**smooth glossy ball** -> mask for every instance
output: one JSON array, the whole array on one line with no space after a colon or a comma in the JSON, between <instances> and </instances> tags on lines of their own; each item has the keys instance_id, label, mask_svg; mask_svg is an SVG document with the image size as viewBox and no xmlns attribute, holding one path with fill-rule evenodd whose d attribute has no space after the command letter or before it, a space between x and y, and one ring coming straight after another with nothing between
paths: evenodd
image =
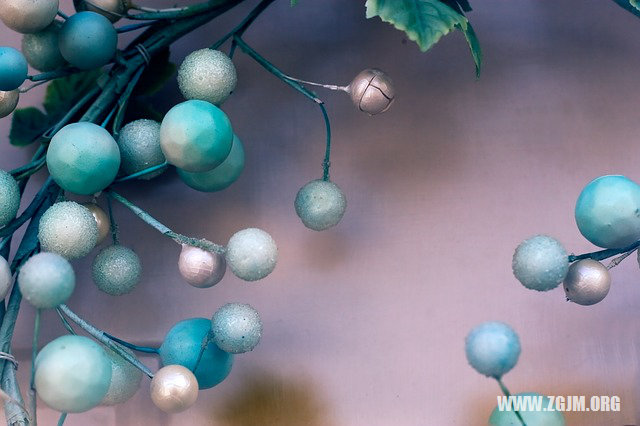
<instances>
[{"instance_id":1,"label":"smooth glossy ball","mask_svg":"<svg viewBox=\"0 0 640 426\"><path fill-rule=\"evenodd\" d=\"M181 169L177 169L178 174L182 181L190 187L199 191L206 192L213 192L222 190L227 188L239 178L244 168L245 162L245 155L243 146L241 141L234 134L231 151L228 156L220 165L209 171L203 172L187 172Z\"/></svg>"},{"instance_id":2,"label":"smooth glossy ball","mask_svg":"<svg viewBox=\"0 0 640 426\"><path fill-rule=\"evenodd\" d=\"M55 203L44 213L40 220L38 237L43 251L56 253L68 259L75 259L85 256L95 247L98 237L98 229L97 224L92 214L86 207L71 201Z\"/></svg>"},{"instance_id":3,"label":"smooth glossy ball","mask_svg":"<svg viewBox=\"0 0 640 426\"><path fill-rule=\"evenodd\" d=\"M343 191L333 182L321 180L313 180L301 188L298 192L295 201L295 209L297 214L307 228L317 231L325 230L338 224L346 211L347 201Z\"/></svg>"},{"instance_id":4,"label":"smooth glossy ball","mask_svg":"<svg viewBox=\"0 0 640 426\"><path fill-rule=\"evenodd\" d=\"M110 219L103 209L93 202L89 202L81 204L85 207L91 212L95 220L98 227L98 237L97 244L102 243L107 237L111 231Z\"/></svg>"},{"instance_id":5,"label":"smooth glossy ball","mask_svg":"<svg viewBox=\"0 0 640 426\"><path fill-rule=\"evenodd\" d=\"M546 411L550 402L549 398L537 393L522 392L513 396L530 396L536 398L542 398L541 410L518 410L527 426L565 426L565 422L564 417L561 411ZM489 419L489 426L521 426L521 423L514 411L501 410L496 406ZM530 402L536 403L535 400Z\"/></svg>"},{"instance_id":6,"label":"smooth glossy ball","mask_svg":"<svg viewBox=\"0 0 640 426\"><path fill-rule=\"evenodd\" d=\"M101 67L110 62L117 50L117 32L109 20L104 16L94 12L87 11L77 13L65 21L59 34L59 46L62 56L71 64L80 69L87 70Z\"/></svg>"},{"instance_id":7,"label":"smooth glossy ball","mask_svg":"<svg viewBox=\"0 0 640 426\"><path fill-rule=\"evenodd\" d=\"M101 401L101 405L111 406L123 403L132 398L139 389L142 378L142 372L137 368L127 361L121 356L109 348L102 346L111 363L112 372L111 383L106 395ZM120 348L131 355L134 355L133 351L127 348L120 346Z\"/></svg>"},{"instance_id":8,"label":"smooth glossy ball","mask_svg":"<svg viewBox=\"0 0 640 426\"><path fill-rule=\"evenodd\" d=\"M211 320L204 318L194 318L181 321L174 325L165 337L159 351L161 361L164 366L175 364L182 365L190 370L194 369L204 340L211 330ZM233 363L233 356L219 349L215 343L209 342L205 349L195 374L200 389L208 389L222 382L230 373Z\"/></svg>"},{"instance_id":9,"label":"smooth glossy ball","mask_svg":"<svg viewBox=\"0 0 640 426\"><path fill-rule=\"evenodd\" d=\"M9 263L7 261L4 257L0 256L0 299L4 299L8 293L10 288L13 281Z\"/></svg>"},{"instance_id":10,"label":"smooth glossy ball","mask_svg":"<svg viewBox=\"0 0 640 426\"><path fill-rule=\"evenodd\" d=\"M72 294L75 287L75 273L70 263L64 258L57 254L44 252L32 256L22 267L18 276L18 284L24 299L37 308L44 309L54 308L66 302Z\"/></svg>"},{"instance_id":11,"label":"smooth glossy ball","mask_svg":"<svg viewBox=\"0 0 640 426\"><path fill-rule=\"evenodd\" d=\"M611 283L610 273L606 267L601 263L592 259L584 259L571 264L571 265L564 281L564 288L567 299L575 303L586 306L595 304L603 300L609 292Z\"/></svg>"},{"instance_id":12,"label":"smooth glossy ball","mask_svg":"<svg viewBox=\"0 0 640 426\"><path fill-rule=\"evenodd\" d=\"M166 160L164 155L160 146L160 123L152 120L142 119L130 123L123 127L119 135L117 143L120 149L121 159L121 170L124 175L130 175L155 166L163 164ZM139 179L148 180L160 175L166 170L166 167L156 171L140 176Z\"/></svg>"},{"instance_id":13,"label":"smooth glossy ball","mask_svg":"<svg viewBox=\"0 0 640 426\"><path fill-rule=\"evenodd\" d=\"M272 237L264 231L256 228L248 228L235 233L230 239L227 245L226 257L227 263L236 276L246 281L255 281L263 278L270 274L274 269L277 262L278 252L276 244Z\"/></svg>"},{"instance_id":14,"label":"smooth glossy ball","mask_svg":"<svg viewBox=\"0 0 640 426\"><path fill-rule=\"evenodd\" d=\"M168 413L179 413L191 407L197 400L199 388L196 378L192 372L186 368L180 365L167 365L156 372L151 382L150 392L153 403L161 410Z\"/></svg>"},{"instance_id":15,"label":"smooth glossy ball","mask_svg":"<svg viewBox=\"0 0 640 426\"><path fill-rule=\"evenodd\" d=\"M90 11L98 13L106 17L112 22L117 22L121 17L127 13L131 6L130 2L127 0L90 0L90 4L84 0L74 0L74 4L76 11L80 12L83 11Z\"/></svg>"},{"instance_id":16,"label":"smooth glossy ball","mask_svg":"<svg viewBox=\"0 0 640 426\"><path fill-rule=\"evenodd\" d=\"M27 61L21 52L11 47L2 46L4 47L0 47L0 90L5 91L12 91L20 87L27 77L28 69Z\"/></svg>"},{"instance_id":17,"label":"smooth glossy ball","mask_svg":"<svg viewBox=\"0 0 640 426\"><path fill-rule=\"evenodd\" d=\"M64 65L65 61L60 52L59 45L59 36L61 25L54 20L54 23L38 33L24 35L22 39L22 51L28 63L34 68L42 72L46 72L56 70Z\"/></svg>"},{"instance_id":18,"label":"smooth glossy ball","mask_svg":"<svg viewBox=\"0 0 640 426\"><path fill-rule=\"evenodd\" d=\"M484 375L490 377L499 378L513 368L517 363L521 350L521 348L518 336L512 328L505 324L500 322L485 322L473 328L467 336L465 340L465 349L468 362L475 370Z\"/></svg>"},{"instance_id":19,"label":"smooth glossy ball","mask_svg":"<svg viewBox=\"0 0 640 426\"><path fill-rule=\"evenodd\" d=\"M224 276L226 271L226 261L224 256L195 247L187 245L183 245L178 264L180 273L187 282L191 285L198 288L208 288L220 282Z\"/></svg>"},{"instance_id":20,"label":"smooth glossy ball","mask_svg":"<svg viewBox=\"0 0 640 426\"><path fill-rule=\"evenodd\" d=\"M216 105L220 105L228 98L235 88L237 83L237 76L236 69L231 59L221 51L206 48L192 52L187 56L179 67L177 79L180 90L186 99L196 99L206 101Z\"/></svg>"},{"instance_id":21,"label":"smooth glossy ball","mask_svg":"<svg viewBox=\"0 0 640 426\"><path fill-rule=\"evenodd\" d=\"M366 69L357 75L348 87L349 92L353 103L359 110L371 115L382 113L389 109L395 98L395 88L389 76L379 69Z\"/></svg>"},{"instance_id":22,"label":"smooth glossy ball","mask_svg":"<svg viewBox=\"0 0 640 426\"><path fill-rule=\"evenodd\" d=\"M513 256L512 265L513 272L516 278L527 288L540 291L548 291L558 286L563 280L567 273L569 267L568 254L562 245L556 240L548 236L542 235L538 235L524 241L517 247Z\"/></svg>"},{"instance_id":23,"label":"smooth glossy ball","mask_svg":"<svg viewBox=\"0 0 640 426\"><path fill-rule=\"evenodd\" d=\"M139 257L129 248L119 245L114 245L105 248L97 255L93 263L92 270L92 274L94 282L100 290L108 294L115 296L126 294L132 291L140 281L142 272L142 268Z\"/></svg>"},{"instance_id":24,"label":"smooth glossy ball","mask_svg":"<svg viewBox=\"0 0 640 426\"><path fill-rule=\"evenodd\" d=\"M87 337L74 335L65 335L54 340L46 345L38 354L35 361L35 386L38 396L50 407L58 411L72 413L84 412L98 405L103 400L110 386L112 371L111 363L106 353L100 345Z\"/></svg>"},{"instance_id":25,"label":"smooth glossy ball","mask_svg":"<svg viewBox=\"0 0 640 426\"><path fill-rule=\"evenodd\" d=\"M214 105L208 102L197 100L189 100L173 107L165 116L161 124L160 137L161 148L168 162L188 172L203 172L211 170L222 163L230 153L233 137L233 133L230 121L224 112Z\"/></svg>"},{"instance_id":26,"label":"smooth glossy ball","mask_svg":"<svg viewBox=\"0 0 640 426\"><path fill-rule=\"evenodd\" d=\"M10 91L0 91L0 118L4 118L13 112L17 106L19 101L20 93L18 89Z\"/></svg>"},{"instance_id":27,"label":"smooth glossy ball","mask_svg":"<svg viewBox=\"0 0 640 426\"><path fill-rule=\"evenodd\" d=\"M19 209L21 196L19 187L17 181L13 178L11 174L3 170L0 170L0 228L11 222L16 216Z\"/></svg>"},{"instance_id":28,"label":"smooth glossy ball","mask_svg":"<svg viewBox=\"0 0 640 426\"><path fill-rule=\"evenodd\" d=\"M2 0L0 3L0 20L8 27L20 33L35 33L42 30L52 23L58 11L59 5L59 0Z\"/></svg>"},{"instance_id":29,"label":"smooth glossy ball","mask_svg":"<svg viewBox=\"0 0 640 426\"><path fill-rule=\"evenodd\" d=\"M595 245L605 248L624 248L640 239L640 185L623 176L617 175L601 176L590 182L582 191L577 201L575 209L575 217L578 228L584 237Z\"/></svg>"},{"instance_id":30,"label":"smooth glossy ball","mask_svg":"<svg viewBox=\"0 0 640 426\"><path fill-rule=\"evenodd\" d=\"M228 303L215 312L211 321L213 333L213 340L219 348L226 352L236 354L252 351L259 343L262 335L263 325L259 314L250 304Z\"/></svg>"},{"instance_id":31,"label":"smooth glossy ball","mask_svg":"<svg viewBox=\"0 0 640 426\"><path fill-rule=\"evenodd\" d=\"M67 125L54 136L50 143L46 159L49 172L57 184L67 191L82 195L91 195L101 191L114 181L120 166L120 155L118 145L108 131L93 123L81 122Z\"/></svg>"}]
</instances>

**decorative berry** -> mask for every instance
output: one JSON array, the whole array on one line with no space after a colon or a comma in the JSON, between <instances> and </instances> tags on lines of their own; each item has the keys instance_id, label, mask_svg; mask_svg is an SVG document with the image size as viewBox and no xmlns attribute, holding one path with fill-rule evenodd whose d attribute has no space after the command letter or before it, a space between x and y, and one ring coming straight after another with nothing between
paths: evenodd
<instances>
[{"instance_id":1,"label":"decorative berry","mask_svg":"<svg viewBox=\"0 0 640 426\"><path fill-rule=\"evenodd\" d=\"M605 248L624 248L640 239L640 186L626 177L618 175L610 175L597 178L589 183L582 191L577 201L575 209L575 217L578 228L584 237L595 245Z\"/></svg>"},{"instance_id":2,"label":"decorative berry","mask_svg":"<svg viewBox=\"0 0 640 426\"><path fill-rule=\"evenodd\" d=\"M297 214L307 228L317 231L322 231L332 227L338 224L344 215L347 205L347 201L345 196L341 189L333 182L321 180L314 180L302 187L297 194L295 201L295 209Z\"/></svg>"},{"instance_id":3,"label":"decorative berry","mask_svg":"<svg viewBox=\"0 0 640 426\"><path fill-rule=\"evenodd\" d=\"M18 284L23 297L31 304L37 308L43 309L54 308L61 304L65 303L72 294L75 287L75 274L71 265L66 259L59 255L54 253L40 253L31 257L21 268L18 278Z\"/></svg>"},{"instance_id":4,"label":"decorative berry","mask_svg":"<svg viewBox=\"0 0 640 426\"><path fill-rule=\"evenodd\" d=\"M18 88L24 82L27 77L28 69L27 61L21 52L11 47L0 47L0 90L5 91L12 91Z\"/></svg>"},{"instance_id":5,"label":"decorative berry","mask_svg":"<svg viewBox=\"0 0 640 426\"><path fill-rule=\"evenodd\" d=\"M221 51L206 48L192 52L186 57L178 70L178 74L177 78L180 90L186 99L196 99L206 101L216 105L220 105L228 98L235 88L237 83L237 76L235 66L229 57Z\"/></svg>"},{"instance_id":6,"label":"decorative berry","mask_svg":"<svg viewBox=\"0 0 640 426\"><path fill-rule=\"evenodd\" d=\"M259 314L250 304L228 303L215 312L211 321L214 341L219 348L226 352L235 354L248 352L253 350L258 344L262 335L263 325Z\"/></svg>"},{"instance_id":7,"label":"decorative berry","mask_svg":"<svg viewBox=\"0 0 640 426\"><path fill-rule=\"evenodd\" d=\"M84 0L74 0L74 6L77 12L86 11L90 11L98 13L106 17L113 23L118 21L122 16L126 14L131 7L131 3L127 0L92 0L88 2Z\"/></svg>"},{"instance_id":8,"label":"decorative berry","mask_svg":"<svg viewBox=\"0 0 640 426\"><path fill-rule=\"evenodd\" d=\"M208 171L221 164L229 154L232 146L233 134L231 124L225 113L211 103L199 100L189 100L173 107L165 116L161 124L160 137L160 142L162 150L169 163L189 172L201 172Z\"/></svg>"},{"instance_id":9,"label":"decorative berry","mask_svg":"<svg viewBox=\"0 0 640 426\"><path fill-rule=\"evenodd\" d=\"M95 202L91 202L81 204L85 207L91 212L93 216L96 221L98 228L98 237L97 244L102 243L107 237L111 231L111 227L109 218L102 208L99 207Z\"/></svg>"},{"instance_id":10,"label":"decorative berry","mask_svg":"<svg viewBox=\"0 0 640 426\"><path fill-rule=\"evenodd\" d=\"M584 259L573 263L570 267L564 281L564 288L567 299L575 303L586 306L595 304L603 300L609 292L611 281L610 275L608 269L598 261L591 259Z\"/></svg>"},{"instance_id":11,"label":"decorative berry","mask_svg":"<svg viewBox=\"0 0 640 426\"><path fill-rule=\"evenodd\" d=\"M517 397L533 397L536 401L539 397L541 401L539 410L527 409L518 411L527 426L566 426L564 417L561 411L551 410L547 410L551 402L549 398L540 394L531 392L524 392L513 395ZM501 410L497 406L493 411L489 419L489 426L516 426L522 424L515 413L515 411L509 410Z\"/></svg>"},{"instance_id":12,"label":"decorative berry","mask_svg":"<svg viewBox=\"0 0 640 426\"><path fill-rule=\"evenodd\" d=\"M78 12L65 21L59 35L59 46L61 54L69 63L80 69L87 70L101 67L110 62L117 50L117 33L110 21L104 16L94 12Z\"/></svg>"},{"instance_id":13,"label":"decorative berry","mask_svg":"<svg viewBox=\"0 0 640 426\"><path fill-rule=\"evenodd\" d=\"M199 191L206 192L213 192L222 190L227 188L239 178L244 168L245 160L245 156L244 149L240 140L234 134L231 150L226 159L220 165L209 171L205 172L187 172L181 169L177 169L178 174L184 183L190 187Z\"/></svg>"},{"instance_id":14,"label":"decorative berry","mask_svg":"<svg viewBox=\"0 0 640 426\"><path fill-rule=\"evenodd\" d=\"M106 395L110 385L112 370L111 363L107 355L100 345L87 337L75 335L64 335L47 344L38 354L35 361L35 386L38 396L50 407L58 411L70 413L77 413L86 411L98 405Z\"/></svg>"},{"instance_id":15,"label":"decorative berry","mask_svg":"<svg viewBox=\"0 0 640 426\"><path fill-rule=\"evenodd\" d=\"M204 318L193 318L181 321L174 325L165 337L159 351L161 361L164 366L175 364L181 365L193 371L196 365L204 339L208 337L211 330L211 320ZM222 382L230 373L233 363L233 355L227 353L218 348L213 342L209 342L194 373L197 379L198 384L201 389L208 389Z\"/></svg>"},{"instance_id":16,"label":"decorative berry","mask_svg":"<svg viewBox=\"0 0 640 426\"><path fill-rule=\"evenodd\" d=\"M517 364L521 349L519 339L517 335L512 328L505 324L500 322L485 322L473 328L467 336L465 340L465 347L467 359L469 363L475 370L484 375L496 378L499 378L513 368Z\"/></svg>"},{"instance_id":17,"label":"decorative berry","mask_svg":"<svg viewBox=\"0 0 640 426\"><path fill-rule=\"evenodd\" d=\"M0 118L4 118L13 112L17 106L19 101L20 93L18 89L10 91L0 91Z\"/></svg>"},{"instance_id":18,"label":"decorative berry","mask_svg":"<svg viewBox=\"0 0 640 426\"><path fill-rule=\"evenodd\" d=\"M120 155L118 145L108 131L95 124L86 122L80 122L67 125L58 132L51 140L46 159L49 172L57 184L67 191L82 195L92 195L102 190L112 183L116 176L120 165Z\"/></svg>"},{"instance_id":19,"label":"decorative berry","mask_svg":"<svg viewBox=\"0 0 640 426\"><path fill-rule=\"evenodd\" d=\"M24 35L22 39L22 51L29 65L38 70L44 72L56 70L66 63L60 52L59 45L59 36L61 25L56 21L49 26L38 33Z\"/></svg>"},{"instance_id":20,"label":"decorative berry","mask_svg":"<svg viewBox=\"0 0 640 426\"><path fill-rule=\"evenodd\" d=\"M211 287L221 281L226 271L226 261L224 256L195 247L187 245L183 245L178 264L180 273L187 282L191 285L198 288L206 288Z\"/></svg>"},{"instance_id":21,"label":"decorative berry","mask_svg":"<svg viewBox=\"0 0 640 426\"><path fill-rule=\"evenodd\" d=\"M562 245L556 240L550 237L543 235L539 235L524 241L517 247L512 260L512 267L515 277L527 288L539 291L547 291L557 287L562 282L566 275L569 267L568 254Z\"/></svg>"},{"instance_id":22,"label":"decorative berry","mask_svg":"<svg viewBox=\"0 0 640 426\"><path fill-rule=\"evenodd\" d=\"M15 218L19 208L21 195L20 194L20 190L17 181L7 171L0 170L0 227L5 226Z\"/></svg>"},{"instance_id":23,"label":"decorative berry","mask_svg":"<svg viewBox=\"0 0 640 426\"><path fill-rule=\"evenodd\" d=\"M120 149L121 159L121 171L126 175L130 175L163 163L166 161L165 157L160 146L160 123L152 120L142 119L130 123L123 127L119 135L117 143ZM149 180L163 173L167 168L163 168L157 171L143 175L139 179Z\"/></svg>"},{"instance_id":24,"label":"decorative berry","mask_svg":"<svg viewBox=\"0 0 640 426\"><path fill-rule=\"evenodd\" d=\"M139 389L142 378L142 372L137 368L127 361L121 356L109 348L103 346L103 349L110 360L112 371L110 386L105 396L99 404L107 406L111 406L123 403L132 398ZM120 346L120 348L131 355L134 355L130 349Z\"/></svg>"},{"instance_id":25,"label":"decorative berry","mask_svg":"<svg viewBox=\"0 0 640 426\"><path fill-rule=\"evenodd\" d=\"M6 26L19 33L35 33L44 29L52 23L58 11L59 5L59 0L2 0L0 3L0 19Z\"/></svg>"},{"instance_id":26,"label":"decorative berry","mask_svg":"<svg viewBox=\"0 0 640 426\"><path fill-rule=\"evenodd\" d=\"M95 247L98 237L98 229L97 224L92 214L86 207L71 201L57 203L50 207L43 215L40 221L38 237L43 251L54 252L68 259L73 259L85 256Z\"/></svg>"},{"instance_id":27,"label":"decorative berry","mask_svg":"<svg viewBox=\"0 0 640 426\"><path fill-rule=\"evenodd\" d=\"M131 249L118 245L113 245L102 250L95 258L92 269L94 282L101 291L114 296L121 295L131 292L140 281L142 270L141 264L138 256Z\"/></svg>"},{"instance_id":28,"label":"decorative berry","mask_svg":"<svg viewBox=\"0 0 640 426\"><path fill-rule=\"evenodd\" d=\"M8 293L12 283L12 274L10 268L10 266L7 261L4 257L0 256L0 298L4 299Z\"/></svg>"},{"instance_id":29,"label":"decorative berry","mask_svg":"<svg viewBox=\"0 0 640 426\"><path fill-rule=\"evenodd\" d=\"M389 109L395 98L395 90L392 82L388 75L382 71L377 69L366 69L357 75L348 87L348 91L355 106L360 110L370 115L375 115L384 112Z\"/></svg>"},{"instance_id":30,"label":"decorative berry","mask_svg":"<svg viewBox=\"0 0 640 426\"><path fill-rule=\"evenodd\" d=\"M231 237L227 245L226 260L232 271L236 276L246 281L255 281L263 278L270 274L274 269L277 262L278 252L276 244L270 235L264 231L256 228L250 228L239 231Z\"/></svg>"},{"instance_id":31,"label":"decorative berry","mask_svg":"<svg viewBox=\"0 0 640 426\"><path fill-rule=\"evenodd\" d=\"M199 388L196 378L192 372L186 368L180 365L168 365L158 370L151 382L150 392L153 403L161 410L168 413L178 413L184 411L192 406L197 400Z\"/></svg>"}]
</instances>

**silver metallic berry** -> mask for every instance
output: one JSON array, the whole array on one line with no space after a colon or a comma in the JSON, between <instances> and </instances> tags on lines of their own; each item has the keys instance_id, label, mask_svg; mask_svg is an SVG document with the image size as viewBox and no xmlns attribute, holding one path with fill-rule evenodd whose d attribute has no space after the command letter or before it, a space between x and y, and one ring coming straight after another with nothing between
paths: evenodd
<instances>
[{"instance_id":1,"label":"silver metallic berry","mask_svg":"<svg viewBox=\"0 0 640 426\"><path fill-rule=\"evenodd\" d=\"M378 69L373 68L364 70L355 77L348 87L348 91L355 106L360 110L370 115L374 115L387 111L395 99L395 89L391 80L387 74Z\"/></svg>"},{"instance_id":2,"label":"silver metallic berry","mask_svg":"<svg viewBox=\"0 0 640 426\"><path fill-rule=\"evenodd\" d=\"M582 305L593 305L603 300L609 292L611 281L610 275L608 269L601 263L592 259L583 259L570 265L568 272L564 280L564 287L567 299L575 303Z\"/></svg>"}]
</instances>

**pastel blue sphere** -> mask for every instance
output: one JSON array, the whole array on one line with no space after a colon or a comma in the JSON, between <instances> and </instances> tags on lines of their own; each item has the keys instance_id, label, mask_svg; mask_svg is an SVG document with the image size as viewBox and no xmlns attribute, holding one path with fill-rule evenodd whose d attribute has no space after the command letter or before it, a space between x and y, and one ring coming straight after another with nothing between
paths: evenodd
<instances>
[{"instance_id":1,"label":"pastel blue sphere","mask_svg":"<svg viewBox=\"0 0 640 426\"><path fill-rule=\"evenodd\" d=\"M181 321L174 325L165 337L159 351L161 361L163 366L177 364L185 367L192 371L196 364L203 340L207 337L211 329L211 320L204 318L193 318ZM222 382L230 373L233 363L233 355L223 351L213 342L208 343L197 369L194 373L197 379L200 389L208 389Z\"/></svg>"},{"instance_id":2,"label":"pastel blue sphere","mask_svg":"<svg viewBox=\"0 0 640 426\"><path fill-rule=\"evenodd\" d=\"M0 227L5 226L15 218L19 209L21 197L19 187L17 181L7 172L3 170L0 170Z\"/></svg>"},{"instance_id":3,"label":"pastel blue sphere","mask_svg":"<svg viewBox=\"0 0 640 426\"><path fill-rule=\"evenodd\" d=\"M249 304L232 303L228 303L215 312L211 321L213 333L213 339L219 348L226 352L235 354L248 352L253 350L258 344L261 338L263 326L259 313Z\"/></svg>"},{"instance_id":4,"label":"pastel blue sphere","mask_svg":"<svg viewBox=\"0 0 640 426\"><path fill-rule=\"evenodd\" d=\"M521 350L519 339L514 330L506 324L499 322L485 322L473 328L467 336L465 340L465 349L468 362L478 372L486 376L497 378L501 377L515 366L518 360Z\"/></svg>"},{"instance_id":5,"label":"pastel blue sphere","mask_svg":"<svg viewBox=\"0 0 640 426\"><path fill-rule=\"evenodd\" d=\"M86 411L98 405L103 399L109 390L112 373L111 363L106 353L100 345L87 337L75 335L67 335L58 338L47 344L38 354L35 361L35 386L38 396L50 407L60 412L77 413Z\"/></svg>"},{"instance_id":6,"label":"pastel blue sphere","mask_svg":"<svg viewBox=\"0 0 640 426\"><path fill-rule=\"evenodd\" d=\"M342 190L333 182L321 180L313 180L302 187L297 194L294 205L297 214L307 228L317 231L325 230L338 224L341 220L346 210L347 204L346 198Z\"/></svg>"},{"instance_id":7,"label":"pastel blue sphere","mask_svg":"<svg viewBox=\"0 0 640 426\"><path fill-rule=\"evenodd\" d=\"M517 248L513 256L512 265L513 272L516 278L527 288L540 291L547 291L557 287L564 280L569 268L568 254L562 245L556 240L548 236L542 235L538 235L522 242Z\"/></svg>"},{"instance_id":8,"label":"pastel blue sphere","mask_svg":"<svg viewBox=\"0 0 640 426\"><path fill-rule=\"evenodd\" d=\"M54 135L50 143L46 158L47 166L52 177L59 186L72 193L83 195L91 195L101 191L114 181L120 166L120 153L117 143L108 131L96 124L85 122L80 122L67 125Z\"/></svg>"},{"instance_id":9,"label":"pastel blue sphere","mask_svg":"<svg viewBox=\"0 0 640 426\"><path fill-rule=\"evenodd\" d=\"M227 244L227 249L225 254L227 263L234 274L238 277L246 281L255 281L266 277L274 270L277 263L278 255L277 245L271 236L266 232L260 229L254 228L249 228L237 232L230 238Z\"/></svg>"},{"instance_id":10,"label":"pastel blue sphere","mask_svg":"<svg viewBox=\"0 0 640 426\"><path fill-rule=\"evenodd\" d=\"M609 175L600 177L590 182L582 191L577 201L575 209L575 220L582 235L594 245L605 248L624 248L640 239L640 186L626 177L619 175Z\"/></svg>"},{"instance_id":11,"label":"pastel blue sphere","mask_svg":"<svg viewBox=\"0 0 640 426\"><path fill-rule=\"evenodd\" d=\"M11 47L2 46L0 49L0 90L5 91L11 91L17 89L25 80L27 78L28 68L27 62L23 54L19 51Z\"/></svg>"},{"instance_id":12,"label":"pastel blue sphere","mask_svg":"<svg viewBox=\"0 0 640 426\"><path fill-rule=\"evenodd\" d=\"M242 173L245 163L245 152L241 141L234 134L231 150L226 159L219 165L210 171L204 172L188 172L178 168L177 171L179 176L183 182L193 189L204 192L213 192L222 190L227 188L239 178Z\"/></svg>"},{"instance_id":13,"label":"pastel blue sphere","mask_svg":"<svg viewBox=\"0 0 640 426\"><path fill-rule=\"evenodd\" d=\"M566 424L562 412L558 411L545 411L549 404L549 398L540 394L531 392L523 392L513 396L528 396L536 398L541 397L542 399L541 410L518 410L527 426L565 426ZM489 426L521 426L522 424L516 415L514 411L502 411L496 406L489 419Z\"/></svg>"},{"instance_id":14,"label":"pastel blue sphere","mask_svg":"<svg viewBox=\"0 0 640 426\"><path fill-rule=\"evenodd\" d=\"M71 64L80 69L87 70L103 66L110 62L116 53L118 37L115 29L110 21L102 15L91 11L85 11L74 14L65 21L59 35L59 46L62 56Z\"/></svg>"},{"instance_id":15,"label":"pastel blue sphere","mask_svg":"<svg viewBox=\"0 0 640 426\"><path fill-rule=\"evenodd\" d=\"M54 308L61 304L65 303L73 293L75 286L75 273L70 263L64 258L57 254L44 252L33 256L21 267L18 278L18 284L23 297L32 305L37 308L42 309Z\"/></svg>"}]
</instances>

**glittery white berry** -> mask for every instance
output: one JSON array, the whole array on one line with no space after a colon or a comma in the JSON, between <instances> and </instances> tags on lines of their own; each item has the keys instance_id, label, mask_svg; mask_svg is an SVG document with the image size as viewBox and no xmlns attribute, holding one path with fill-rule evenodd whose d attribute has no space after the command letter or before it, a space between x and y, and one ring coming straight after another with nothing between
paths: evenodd
<instances>
[{"instance_id":1,"label":"glittery white berry","mask_svg":"<svg viewBox=\"0 0 640 426\"><path fill-rule=\"evenodd\" d=\"M550 237L543 235L539 235L523 241L517 248L513 256L512 265L513 272L516 278L527 288L540 291L548 291L558 286L562 281L567 273L569 267L568 254L562 245L556 240Z\"/></svg>"},{"instance_id":2,"label":"glittery white berry","mask_svg":"<svg viewBox=\"0 0 640 426\"><path fill-rule=\"evenodd\" d=\"M97 223L92 214L86 207L71 201L55 203L44 213L40 221L38 237L42 247L43 251L54 252L68 259L80 258L88 254L96 245L99 233Z\"/></svg>"},{"instance_id":3,"label":"glittery white berry","mask_svg":"<svg viewBox=\"0 0 640 426\"><path fill-rule=\"evenodd\" d=\"M7 172L0 170L0 227L5 226L15 218L20 204L20 190L17 181Z\"/></svg>"},{"instance_id":4,"label":"glittery white berry","mask_svg":"<svg viewBox=\"0 0 640 426\"><path fill-rule=\"evenodd\" d=\"M59 255L54 253L40 253L33 256L21 267L18 279L18 284L23 297L31 304L37 308L53 308L61 304L66 302L71 295L75 287L75 273L70 263L65 259Z\"/></svg>"},{"instance_id":5,"label":"glittery white berry","mask_svg":"<svg viewBox=\"0 0 640 426\"><path fill-rule=\"evenodd\" d=\"M276 243L269 234L262 230L255 228L250 228L238 232L232 236L227 245L226 257L227 263L230 267L233 273L240 278L247 281L255 281L263 278L270 274L274 269L276 265L278 254Z\"/></svg>"},{"instance_id":6,"label":"glittery white berry","mask_svg":"<svg viewBox=\"0 0 640 426\"><path fill-rule=\"evenodd\" d=\"M8 293L12 283L12 276L10 266L7 261L4 257L0 256L0 299L4 299Z\"/></svg>"},{"instance_id":7,"label":"glittery white berry","mask_svg":"<svg viewBox=\"0 0 640 426\"><path fill-rule=\"evenodd\" d=\"M166 161L160 145L160 123L152 120L142 119L130 123L123 127L121 131L117 142L120 150L121 160L120 170L126 175L130 175L154 166L158 166ZM167 168L165 168L143 175L139 179L149 180L163 173Z\"/></svg>"},{"instance_id":8,"label":"glittery white berry","mask_svg":"<svg viewBox=\"0 0 640 426\"><path fill-rule=\"evenodd\" d=\"M101 291L114 296L121 295L131 292L140 281L142 270L141 264L138 256L129 248L119 245L113 245L102 250L95 258L92 269L94 282Z\"/></svg>"},{"instance_id":9,"label":"glittery white berry","mask_svg":"<svg viewBox=\"0 0 640 426\"><path fill-rule=\"evenodd\" d=\"M261 338L263 326L259 313L249 304L232 303L228 303L215 312L211 320L212 324L213 340L219 348L226 352L235 354L248 352L253 350L258 344Z\"/></svg>"},{"instance_id":10,"label":"glittery white berry","mask_svg":"<svg viewBox=\"0 0 640 426\"><path fill-rule=\"evenodd\" d=\"M107 356L111 362L112 370L111 383L106 395L101 401L101 405L111 406L123 403L133 397L140 387L142 376L142 372L137 368L127 361L121 356L109 348L103 347ZM135 355L130 349L120 346L120 348L131 355Z\"/></svg>"},{"instance_id":11,"label":"glittery white berry","mask_svg":"<svg viewBox=\"0 0 640 426\"><path fill-rule=\"evenodd\" d=\"M202 49L193 52L185 58L179 69L177 78L180 90L186 99L195 99L207 101L214 104L219 105L227 99L235 88L237 83L237 76L235 66L229 57L223 53L217 50L207 49Z\"/></svg>"},{"instance_id":12,"label":"glittery white berry","mask_svg":"<svg viewBox=\"0 0 640 426\"><path fill-rule=\"evenodd\" d=\"M339 223L345 212L347 205L347 201L345 196L341 189L333 182L321 180L315 180L308 183L299 190L295 200L295 209L297 214L307 228L318 231L325 230L334 226Z\"/></svg>"}]
</instances>

